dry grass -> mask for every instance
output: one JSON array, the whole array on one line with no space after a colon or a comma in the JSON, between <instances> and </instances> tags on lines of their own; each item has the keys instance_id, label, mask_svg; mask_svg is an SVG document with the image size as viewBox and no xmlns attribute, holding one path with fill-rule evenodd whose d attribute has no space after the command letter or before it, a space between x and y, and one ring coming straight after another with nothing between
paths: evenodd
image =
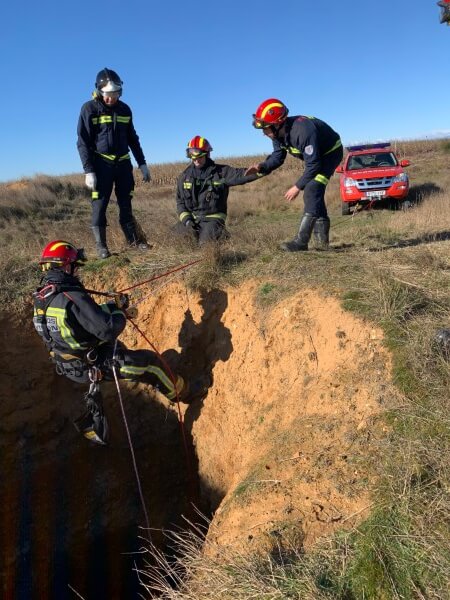
<instances>
[{"instance_id":1,"label":"dry grass","mask_svg":"<svg viewBox=\"0 0 450 600\"><path fill-rule=\"evenodd\" d=\"M326 196L332 221L331 239L336 252L285 255L278 250L278 242L295 234L299 216L299 202L287 206L282 194L296 180L300 163L290 158L283 168L261 181L231 190L229 204L230 240L216 248L187 247L175 234L175 178L185 164L154 165L152 186L142 185L137 174L135 212L154 247L147 255L124 253L105 263L94 260L86 268L112 280L119 267L138 280L201 256L202 268L193 269L186 277L192 287L216 287L259 276L277 287L272 302L303 287L319 287L341 297L345 307L382 326L394 359L394 376L404 402L387 406L392 433L380 446L377 489L371 490L376 510L357 530L324 542L307 557L295 543L263 557L240 556L223 549L219 552L205 551L202 532L174 535L176 562L152 550L159 569L147 571L145 582L153 597L193 599L282 598L361 600L366 599L449 599L450 563L450 423L448 415L449 365L433 343L437 328L450 326L450 178L445 141L414 141L397 143L399 155L412 161L410 172L414 205L409 211L366 210L352 217L341 217L337 178L333 180ZM37 280L36 258L48 239L63 237L85 246L92 257L95 249L89 228L90 202L80 174L59 178L40 177L0 186L0 231L2 282L0 293L7 311L24 307ZM112 202L109 212L111 248L120 252L124 246L117 222L117 209ZM255 157L225 161L237 165L251 164Z\"/></svg>"}]
</instances>

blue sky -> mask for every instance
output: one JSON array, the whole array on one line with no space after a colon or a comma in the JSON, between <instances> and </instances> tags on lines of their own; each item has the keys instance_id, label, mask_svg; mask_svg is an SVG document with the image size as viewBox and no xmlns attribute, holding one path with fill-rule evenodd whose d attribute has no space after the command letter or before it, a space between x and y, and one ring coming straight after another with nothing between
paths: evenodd
<instances>
[{"instance_id":1,"label":"blue sky","mask_svg":"<svg viewBox=\"0 0 450 600\"><path fill-rule=\"evenodd\" d=\"M125 83L122 100L129 103L148 163L183 161L187 141L196 134L207 137L214 148L213 158L270 152L270 142L251 127L251 116L260 102L269 97L279 97L290 109L290 114L314 115L325 120L339 132L344 142L413 138L446 133L450 136L449 83L450 28L439 24L439 11L435 0L378 0L374 2L351 0L313 0L196 2L124 0L62 2L46 1L3 4L0 49L2 60L2 155L0 163L0 182L41 173L55 175L82 172L76 145L76 128L80 107L90 97L97 71L106 66L117 71Z\"/></svg>"}]
</instances>

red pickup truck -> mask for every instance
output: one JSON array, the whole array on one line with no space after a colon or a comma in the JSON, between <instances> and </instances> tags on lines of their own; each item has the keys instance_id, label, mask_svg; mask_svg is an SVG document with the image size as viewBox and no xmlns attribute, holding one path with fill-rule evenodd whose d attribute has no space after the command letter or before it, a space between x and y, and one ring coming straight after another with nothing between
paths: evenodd
<instances>
[{"instance_id":1,"label":"red pickup truck","mask_svg":"<svg viewBox=\"0 0 450 600\"><path fill-rule=\"evenodd\" d=\"M389 143L376 143L378 144L351 146L345 148L348 152L343 164L336 169L336 173L341 173L340 182L340 187L342 214L349 215L353 206L388 200L393 204L397 204L408 196L409 188L409 181L408 176L403 169L411 164L409 160L398 160Z\"/></svg>"}]
</instances>

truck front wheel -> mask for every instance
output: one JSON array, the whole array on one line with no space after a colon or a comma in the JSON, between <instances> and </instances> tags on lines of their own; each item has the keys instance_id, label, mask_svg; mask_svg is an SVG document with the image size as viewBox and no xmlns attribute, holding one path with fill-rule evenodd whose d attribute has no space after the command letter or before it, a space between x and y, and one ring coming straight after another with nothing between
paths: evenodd
<instances>
[{"instance_id":1,"label":"truck front wheel","mask_svg":"<svg viewBox=\"0 0 450 600\"><path fill-rule=\"evenodd\" d=\"M341 214L344 215L350 215L350 203L346 202L341 202Z\"/></svg>"}]
</instances>

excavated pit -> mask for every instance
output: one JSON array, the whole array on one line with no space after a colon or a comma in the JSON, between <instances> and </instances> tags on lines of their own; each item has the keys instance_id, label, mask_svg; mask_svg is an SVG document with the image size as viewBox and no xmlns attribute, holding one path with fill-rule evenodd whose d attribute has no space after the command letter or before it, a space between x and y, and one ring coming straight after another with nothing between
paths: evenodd
<instances>
[{"instance_id":1,"label":"excavated pit","mask_svg":"<svg viewBox=\"0 0 450 600\"><path fill-rule=\"evenodd\" d=\"M351 527L366 514L370 502L366 492L371 483L360 465L360 458L375 452L375 440L383 433L377 419L387 395L393 393L389 383L390 360L382 346L382 333L342 310L335 299L308 290L265 309L257 301L259 283L249 282L239 288L189 294L182 284L172 284L140 304L138 323L148 337L190 380L201 376L210 385L206 399L182 406L192 472L188 468L176 410L162 397L139 383L123 387L125 406L134 445L154 543L164 544L159 529L184 526L182 515L192 516L189 504L194 497L202 512L213 518L208 536L215 546L231 545L245 551L259 550L295 530L297 539L307 549L319 536L332 533L336 528ZM105 406L113 433L109 447L97 447L82 438L71 423L82 411L83 387L57 376L32 325L3 318L1 329L4 364L0 387L1 506L0 531L1 597L5 599L76 598L69 586L86 599L137 598L139 587L133 566L148 534L142 527L145 523L114 383L102 383ZM130 348L146 347L146 342L129 326L122 338Z\"/></svg>"}]
</instances>

